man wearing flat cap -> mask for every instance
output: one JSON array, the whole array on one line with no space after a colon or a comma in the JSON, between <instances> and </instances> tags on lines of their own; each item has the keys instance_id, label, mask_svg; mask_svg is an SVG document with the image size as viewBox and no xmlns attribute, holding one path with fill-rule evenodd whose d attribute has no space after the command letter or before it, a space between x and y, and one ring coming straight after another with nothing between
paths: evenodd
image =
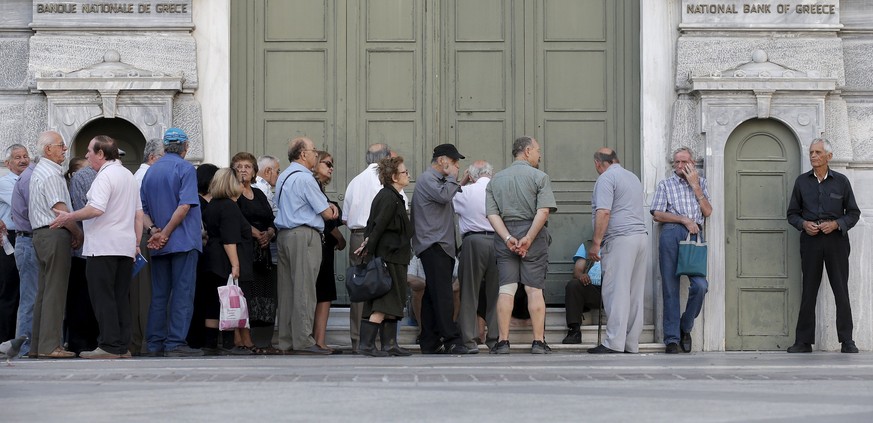
<instances>
[{"instance_id":1,"label":"man wearing flat cap","mask_svg":"<svg viewBox=\"0 0 873 423\"><path fill-rule=\"evenodd\" d=\"M455 146L450 144L441 144L434 148L431 166L418 177L412 201L412 219L414 227L412 246L416 254L421 260L427 282L421 306L421 327L420 346L423 354L445 353L454 354L477 353L478 349L468 349L462 341L459 329L453 319L453 308L452 276L457 245L455 238L453 197L461 188L457 178L459 170L458 160L466 158L459 153Z\"/></svg>"}]
</instances>

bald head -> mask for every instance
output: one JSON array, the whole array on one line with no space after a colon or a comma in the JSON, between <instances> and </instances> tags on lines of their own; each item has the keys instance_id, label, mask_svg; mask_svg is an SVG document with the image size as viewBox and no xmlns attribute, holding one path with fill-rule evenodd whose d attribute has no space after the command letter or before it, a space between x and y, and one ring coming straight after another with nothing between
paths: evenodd
<instances>
[{"instance_id":1,"label":"bald head","mask_svg":"<svg viewBox=\"0 0 873 423\"><path fill-rule=\"evenodd\" d=\"M381 143L377 143L369 146L365 159L368 165L379 162L383 158L391 156L392 152L390 148L387 144Z\"/></svg>"}]
</instances>

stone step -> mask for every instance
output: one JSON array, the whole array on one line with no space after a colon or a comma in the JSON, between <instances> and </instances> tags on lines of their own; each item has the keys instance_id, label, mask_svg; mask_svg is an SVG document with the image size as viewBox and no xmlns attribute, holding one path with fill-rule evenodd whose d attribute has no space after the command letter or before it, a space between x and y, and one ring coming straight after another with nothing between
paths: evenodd
<instances>
[{"instance_id":1,"label":"stone step","mask_svg":"<svg viewBox=\"0 0 873 423\"><path fill-rule=\"evenodd\" d=\"M582 344L568 345L560 344L567 332L564 308L551 307L547 309L545 337L547 342L554 351L583 352L588 348L595 346L599 343L598 338L597 311L585 313L582 328ZM335 307L331 309L327 328L326 341L328 345L342 349L350 348L348 308L344 307ZM531 335L529 321L513 320L514 324L511 328L509 340L513 351L517 350L521 351L530 349ZM401 324L398 340L403 347L415 351L419 349L415 341L418 334L418 327L410 324L415 322L405 319ZM663 352L663 344L654 342L654 325L645 325L641 337L640 352ZM601 337L605 336L605 318L600 331ZM481 344L480 348L482 352L487 352L487 347Z\"/></svg>"}]
</instances>

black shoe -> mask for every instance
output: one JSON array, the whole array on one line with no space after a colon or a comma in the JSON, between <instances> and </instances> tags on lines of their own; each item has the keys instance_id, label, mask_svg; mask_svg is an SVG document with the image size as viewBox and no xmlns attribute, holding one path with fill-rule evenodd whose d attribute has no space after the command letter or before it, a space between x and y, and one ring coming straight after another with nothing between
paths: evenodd
<instances>
[{"instance_id":1,"label":"black shoe","mask_svg":"<svg viewBox=\"0 0 873 423\"><path fill-rule=\"evenodd\" d=\"M470 350L465 345L459 344L451 344L446 350L445 354L458 355L465 355L470 354ZM475 351L478 352L478 350Z\"/></svg>"},{"instance_id":2,"label":"black shoe","mask_svg":"<svg viewBox=\"0 0 873 423\"><path fill-rule=\"evenodd\" d=\"M692 339L690 333L684 331L680 331L681 335L680 342L680 346L683 352L690 353L692 349Z\"/></svg>"},{"instance_id":3,"label":"black shoe","mask_svg":"<svg viewBox=\"0 0 873 423\"><path fill-rule=\"evenodd\" d=\"M607 354L622 353L622 351L616 351L604 346L604 345L601 344L596 347L590 348L586 351L590 354Z\"/></svg>"},{"instance_id":4,"label":"black shoe","mask_svg":"<svg viewBox=\"0 0 873 423\"><path fill-rule=\"evenodd\" d=\"M666 345L665 352L667 354L678 354L679 350L679 346L677 343L673 342Z\"/></svg>"},{"instance_id":5,"label":"black shoe","mask_svg":"<svg viewBox=\"0 0 873 423\"><path fill-rule=\"evenodd\" d=\"M444 345L440 345L434 349L430 349L424 348L421 349L421 354L429 355L434 354L445 354L446 352Z\"/></svg>"},{"instance_id":6,"label":"black shoe","mask_svg":"<svg viewBox=\"0 0 873 423\"><path fill-rule=\"evenodd\" d=\"M581 331L570 329L566 337L562 340L562 344L581 344Z\"/></svg>"},{"instance_id":7,"label":"black shoe","mask_svg":"<svg viewBox=\"0 0 873 423\"><path fill-rule=\"evenodd\" d=\"M531 354L551 354L551 349L546 345L544 341L538 341L536 340L532 342Z\"/></svg>"},{"instance_id":8,"label":"black shoe","mask_svg":"<svg viewBox=\"0 0 873 423\"><path fill-rule=\"evenodd\" d=\"M796 343L786 350L789 353L811 353L812 349L811 344L805 343Z\"/></svg>"},{"instance_id":9,"label":"black shoe","mask_svg":"<svg viewBox=\"0 0 873 423\"><path fill-rule=\"evenodd\" d=\"M204 354L202 350L192 348L186 345L182 345L172 350L165 351L164 354L165 357L194 357L203 356Z\"/></svg>"},{"instance_id":10,"label":"black shoe","mask_svg":"<svg viewBox=\"0 0 873 423\"><path fill-rule=\"evenodd\" d=\"M323 349L317 345L313 345L303 349L297 350L293 350L294 355L331 355L331 351L327 349ZM359 353L361 350L359 347Z\"/></svg>"},{"instance_id":11,"label":"black shoe","mask_svg":"<svg viewBox=\"0 0 873 423\"><path fill-rule=\"evenodd\" d=\"M858 353L859 351L857 347L856 346L854 341L847 341L842 343L841 352L844 353Z\"/></svg>"},{"instance_id":12,"label":"black shoe","mask_svg":"<svg viewBox=\"0 0 873 423\"><path fill-rule=\"evenodd\" d=\"M142 356L147 357L164 357L164 351L149 351L147 352L142 354Z\"/></svg>"},{"instance_id":13,"label":"black shoe","mask_svg":"<svg viewBox=\"0 0 873 423\"><path fill-rule=\"evenodd\" d=\"M501 340L503 341L498 341L490 351L490 354L510 354L510 344L508 340Z\"/></svg>"}]
</instances>

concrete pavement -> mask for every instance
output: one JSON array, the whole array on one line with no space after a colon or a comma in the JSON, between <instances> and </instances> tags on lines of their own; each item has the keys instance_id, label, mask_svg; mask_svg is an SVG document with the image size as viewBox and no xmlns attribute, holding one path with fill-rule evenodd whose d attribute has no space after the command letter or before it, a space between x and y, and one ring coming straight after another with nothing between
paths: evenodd
<instances>
[{"instance_id":1,"label":"concrete pavement","mask_svg":"<svg viewBox=\"0 0 873 423\"><path fill-rule=\"evenodd\" d=\"M611 355L603 356L569 353L535 356L529 354L457 356L416 355L406 358L373 358L350 355L319 357L283 356L270 357L106 360L18 360L13 368L0 367L0 422L47 421L247 421L354 421L358 422L459 421L480 422L555 421L760 422L805 421L873 422L873 354L821 353L793 355L782 353L720 353Z\"/></svg>"}]
</instances>

